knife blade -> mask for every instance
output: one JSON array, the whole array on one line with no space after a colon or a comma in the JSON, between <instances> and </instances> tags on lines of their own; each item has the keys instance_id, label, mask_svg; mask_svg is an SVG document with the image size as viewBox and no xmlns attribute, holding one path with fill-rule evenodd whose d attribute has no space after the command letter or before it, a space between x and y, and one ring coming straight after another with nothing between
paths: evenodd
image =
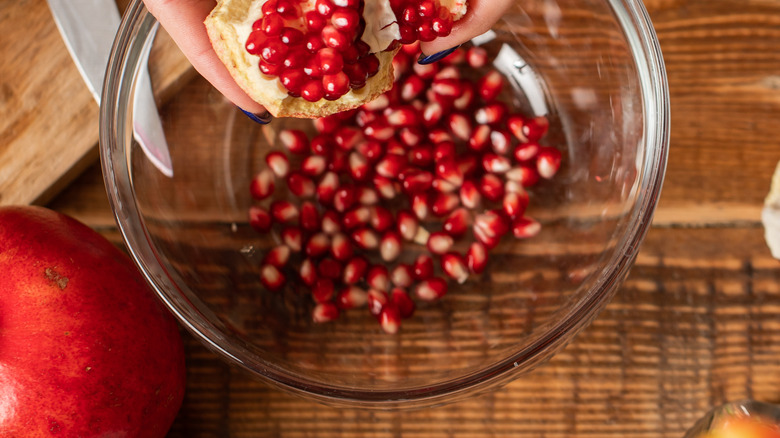
<instances>
[{"instance_id":1,"label":"knife blade","mask_svg":"<svg viewBox=\"0 0 780 438\"><path fill-rule=\"evenodd\" d=\"M60 33L86 85L96 102L100 104L104 77L113 42L121 21L121 16L114 0L47 0L48 5ZM157 109L148 73L140 76L135 88L133 111L133 127L134 137L147 157L165 176L172 177L173 173L170 154L161 121ZM146 41L142 55L142 71L147 71L148 56L156 28Z\"/></svg>"}]
</instances>

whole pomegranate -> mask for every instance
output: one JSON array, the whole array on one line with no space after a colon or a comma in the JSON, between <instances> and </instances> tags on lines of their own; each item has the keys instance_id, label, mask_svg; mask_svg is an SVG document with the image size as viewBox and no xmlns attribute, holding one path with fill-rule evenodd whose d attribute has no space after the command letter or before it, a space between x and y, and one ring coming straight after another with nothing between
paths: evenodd
<instances>
[{"instance_id":1,"label":"whole pomegranate","mask_svg":"<svg viewBox=\"0 0 780 438\"><path fill-rule=\"evenodd\" d=\"M0 437L163 437L170 427L183 400L185 377L183 346L175 320L159 303L127 256L99 234L72 218L41 207L0 207Z\"/></svg>"}]
</instances>

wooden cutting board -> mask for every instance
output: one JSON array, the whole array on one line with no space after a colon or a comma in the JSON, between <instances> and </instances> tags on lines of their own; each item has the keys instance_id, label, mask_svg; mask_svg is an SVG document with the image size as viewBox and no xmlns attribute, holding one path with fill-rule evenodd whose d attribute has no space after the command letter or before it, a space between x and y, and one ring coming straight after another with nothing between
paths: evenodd
<instances>
[{"instance_id":1,"label":"wooden cutting board","mask_svg":"<svg viewBox=\"0 0 780 438\"><path fill-rule=\"evenodd\" d=\"M21 0L17 1L0 2L0 29L4 30L0 42L0 205L44 203L57 193L98 158L98 106L87 89L59 33L45 0ZM156 97L163 100L192 75L194 70L162 29L152 52L151 71ZM122 10L128 1L119 0L119 5Z\"/></svg>"}]
</instances>

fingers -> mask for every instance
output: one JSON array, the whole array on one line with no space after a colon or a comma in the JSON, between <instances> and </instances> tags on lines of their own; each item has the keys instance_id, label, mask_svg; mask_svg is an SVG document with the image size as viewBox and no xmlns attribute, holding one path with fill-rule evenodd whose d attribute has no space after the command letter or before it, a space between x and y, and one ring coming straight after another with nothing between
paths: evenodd
<instances>
[{"instance_id":1,"label":"fingers","mask_svg":"<svg viewBox=\"0 0 780 438\"><path fill-rule=\"evenodd\" d=\"M226 68L218 58L212 47L203 22L215 5L215 0L144 0L147 9L154 15L199 73L227 98L236 105L247 112L257 114L265 112L264 108L249 97L235 82Z\"/></svg>"},{"instance_id":2,"label":"fingers","mask_svg":"<svg viewBox=\"0 0 780 438\"><path fill-rule=\"evenodd\" d=\"M511 5L514 0L469 0L468 9L464 17L454 23L452 31L448 36L438 38L432 41L421 43L421 49L423 54L430 55L455 47L468 41L473 38L486 32L496 23Z\"/></svg>"}]
</instances>

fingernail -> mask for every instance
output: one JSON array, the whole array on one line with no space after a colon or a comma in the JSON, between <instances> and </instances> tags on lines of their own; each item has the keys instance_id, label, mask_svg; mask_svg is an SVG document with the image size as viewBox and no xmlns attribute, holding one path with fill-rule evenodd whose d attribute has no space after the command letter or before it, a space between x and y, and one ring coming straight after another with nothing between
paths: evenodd
<instances>
[{"instance_id":1,"label":"fingernail","mask_svg":"<svg viewBox=\"0 0 780 438\"><path fill-rule=\"evenodd\" d=\"M267 112L267 111L261 114L255 114L244 110L239 108L245 115L255 122L259 124L263 124L264 125L270 123L272 118L271 114Z\"/></svg>"},{"instance_id":2,"label":"fingernail","mask_svg":"<svg viewBox=\"0 0 780 438\"><path fill-rule=\"evenodd\" d=\"M422 65L429 64L436 62L444 58L458 49L461 46L459 45L449 49L430 55L425 56L424 54L421 54L417 62Z\"/></svg>"}]
</instances>

